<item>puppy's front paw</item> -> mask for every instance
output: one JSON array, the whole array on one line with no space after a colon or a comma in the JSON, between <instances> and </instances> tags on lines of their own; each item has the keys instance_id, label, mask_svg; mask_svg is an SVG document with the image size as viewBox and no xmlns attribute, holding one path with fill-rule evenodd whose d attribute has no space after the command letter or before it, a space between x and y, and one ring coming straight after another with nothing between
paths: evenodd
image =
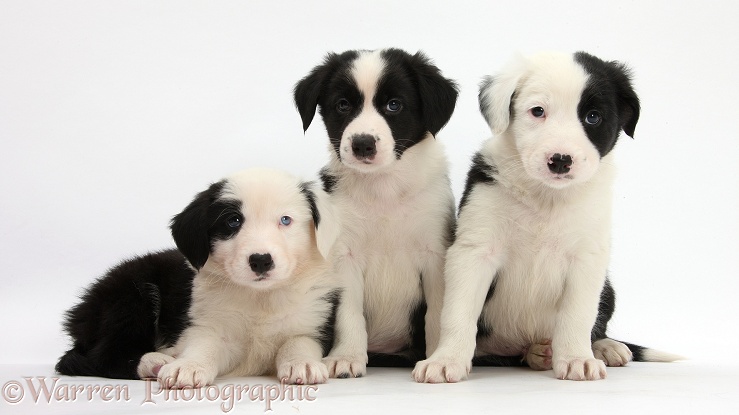
<instances>
[{"instance_id":1,"label":"puppy's front paw","mask_svg":"<svg viewBox=\"0 0 739 415\"><path fill-rule=\"evenodd\" d=\"M583 357L584 358L553 359L553 367L555 375L558 379L567 380L598 380L606 378L606 368L603 361L595 358Z\"/></svg>"},{"instance_id":2,"label":"puppy's front paw","mask_svg":"<svg viewBox=\"0 0 739 415\"><path fill-rule=\"evenodd\" d=\"M458 382L466 378L470 371L471 367L471 362L466 362L453 357L432 357L431 358L418 362L413 370L412 375L415 380L420 383L442 383L446 382L453 383Z\"/></svg>"},{"instance_id":3,"label":"puppy's front paw","mask_svg":"<svg viewBox=\"0 0 739 415\"><path fill-rule=\"evenodd\" d=\"M217 371L213 368L206 367L195 361L187 359L176 359L160 368L158 378L163 387L170 389L195 388L203 387L212 383L217 375Z\"/></svg>"},{"instance_id":4,"label":"puppy's front paw","mask_svg":"<svg viewBox=\"0 0 739 415\"><path fill-rule=\"evenodd\" d=\"M159 372L161 367L175 360L175 358L166 354L158 352L151 352L142 356L142 357L137 368L137 374L141 379L150 378L157 378Z\"/></svg>"},{"instance_id":5,"label":"puppy's front paw","mask_svg":"<svg viewBox=\"0 0 739 415\"><path fill-rule=\"evenodd\" d=\"M329 377L329 371L326 365L320 361L308 359L302 360L297 359L284 362L279 365L277 372L278 378L288 384L295 384L299 385L306 384L316 384L325 383Z\"/></svg>"},{"instance_id":6,"label":"puppy's front paw","mask_svg":"<svg viewBox=\"0 0 739 415\"><path fill-rule=\"evenodd\" d=\"M323 361L327 368L330 377L335 378L346 378L353 377L355 378L364 376L366 373L366 365L367 360L366 356L352 356L340 355L334 356L330 355L323 358Z\"/></svg>"},{"instance_id":7,"label":"puppy's front paw","mask_svg":"<svg viewBox=\"0 0 739 415\"><path fill-rule=\"evenodd\" d=\"M552 369L552 353L551 340L545 340L540 343L532 344L525 353L525 360L528 366L533 369L543 371Z\"/></svg>"},{"instance_id":8,"label":"puppy's front paw","mask_svg":"<svg viewBox=\"0 0 739 415\"><path fill-rule=\"evenodd\" d=\"M601 339L593 343L592 348L595 358L599 359L605 362L606 365L613 367L624 366L633 359L633 354L625 344L608 338Z\"/></svg>"}]
</instances>

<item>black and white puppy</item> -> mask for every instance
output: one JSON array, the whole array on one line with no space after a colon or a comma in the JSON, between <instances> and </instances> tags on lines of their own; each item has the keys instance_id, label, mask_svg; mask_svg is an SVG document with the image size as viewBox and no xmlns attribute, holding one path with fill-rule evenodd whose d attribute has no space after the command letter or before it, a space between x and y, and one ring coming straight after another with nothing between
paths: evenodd
<instances>
[{"instance_id":1,"label":"black and white puppy","mask_svg":"<svg viewBox=\"0 0 739 415\"><path fill-rule=\"evenodd\" d=\"M74 354L86 356L95 370L88 373L69 373L64 356L57 369L64 374L111 376L120 366L126 378L158 377L168 387L204 386L220 375L239 376L275 374L291 383L320 383L328 379L327 369L321 360L332 344L335 309L339 301L340 287L334 283L325 258L338 233L338 222L327 202L328 197L316 184L303 182L281 171L251 168L214 184L199 194L171 223L172 234L179 251L170 251L128 261L102 278L87 292L82 302L70 311L67 327L75 341Z\"/></svg>"},{"instance_id":2,"label":"black and white puppy","mask_svg":"<svg viewBox=\"0 0 739 415\"><path fill-rule=\"evenodd\" d=\"M335 346L325 361L332 377L362 376L366 371L369 351L370 364L411 366L424 356L426 347L433 348L438 337L438 321L443 293L442 277L445 252L451 241L454 221L454 204L447 171L447 161L442 147L434 137L452 116L458 94L455 83L447 78L420 52L412 55L397 48L371 51L349 51L339 54L332 53L295 86L294 99L305 129L311 124L317 107L325 125L330 143L330 161L320 172L324 187L341 216L343 227L331 258L335 271L347 284L337 316L337 337ZM423 328L428 301L428 317Z\"/></svg>"},{"instance_id":3,"label":"black and white puppy","mask_svg":"<svg viewBox=\"0 0 739 415\"><path fill-rule=\"evenodd\" d=\"M139 377L156 377L167 387L197 387L212 383L217 376L248 376L274 374L290 383L323 383L329 378L327 368L321 360L332 344L335 314L341 288L334 281L326 257L340 229L323 190L280 171L253 168L212 185L197 196L187 208L172 220L172 233L177 246L197 272L193 282L192 304L190 310L191 325L184 331L174 346L144 355L138 368Z\"/></svg>"},{"instance_id":4,"label":"black and white puppy","mask_svg":"<svg viewBox=\"0 0 739 415\"><path fill-rule=\"evenodd\" d=\"M496 137L488 140L474 157L459 211L456 238L447 255L440 345L428 359L417 364L413 374L418 382L455 382L467 377L474 355L524 356L529 365L538 369L552 368L557 379L594 380L606 377L605 365L620 366L633 359L653 361L673 360L673 356L607 339L605 329L614 309L614 294L607 278L610 248L611 203L614 166L612 151L622 130L632 138L641 108L632 86L628 69L618 62L606 62L586 53L567 54L546 53L516 60L500 73L483 81L479 97L481 111Z\"/></svg>"}]
</instances>

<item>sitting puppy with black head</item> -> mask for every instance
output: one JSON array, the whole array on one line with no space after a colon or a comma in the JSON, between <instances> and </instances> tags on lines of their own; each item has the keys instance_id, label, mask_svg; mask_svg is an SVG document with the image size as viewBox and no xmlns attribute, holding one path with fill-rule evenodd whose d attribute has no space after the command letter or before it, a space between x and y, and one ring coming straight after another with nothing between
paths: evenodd
<instances>
[{"instance_id":1,"label":"sitting puppy with black head","mask_svg":"<svg viewBox=\"0 0 739 415\"><path fill-rule=\"evenodd\" d=\"M532 368L553 370L557 379L592 380L605 378L607 366L622 366L632 359L654 361L673 360L673 356L606 338L606 327L614 309L614 292L606 277L610 250L611 190L614 173L613 150L621 130L633 137L641 106L631 84L629 71L619 62L606 62L581 51L575 55L547 53L517 60L496 76L487 78L482 84L479 97L481 111L496 136L483 144L483 148L474 157L459 210L456 238L448 252L445 273L445 292L439 348L426 360L418 363L413 374L418 382L455 382L467 377L474 356L483 361L485 356L522 356Z\"/></svg>"},{"instance_id":2,"label":"sitting puppy with black head","mask_svg":"<svg viewBox=\"0 0 739 415\"><path fill-rule=\"evenodd\" d=\"M338 222L322 189L313 183L303 182L283 172L265 169L251 169L231 176L214 184L200 194L171 222L172 235L179 250L151 255L158 262L165 255L171 265L153 268L146 259L135 259L112 271L90 288L81 303L69 312L67 327L75 341L75 353L88 359L96 370L89 373L69 373L64 356L57 369L63 374L107 376L108 365L132 367L137 372L120 377L158 377L166 387L195 387L208 385L218 376L248 376L274 374L289 383L322 383L328 379L327 369L321 359L329 350L333 340L333 323L341 289L332 278L325 258L338 233ZM131 337L116 349L115 339ZM173 289L182 301L170 302ZM183 268L186 260L192 268ZM192 286L192 298L187 290Z\"/></svg>"},{"instance_id":3,"label":"sitting puppy with black head","mask_svg":"<svg viewBox=\"0 0 739 415\"><path fill-rule=\"evenodd\" d=\"M325 361L332 376L342 377L365 375L368 358L371 365L397 365L410 367L435 346L443 291L442 279L444 256L451 239L454 221L454 203L447 172L447 161L441 145L435 140L435 136L451 117L457 98L456 84L447 78L420 52L412 55L396 48L371 51L349 51L339 54L330 53L322 64L316 67L296 85L294 97L305 130L310 125L318 107L330 141L330 161L320 172L324 187L343 220L343 228L330 258L335 272L346 281L347 287L337 313L337 343Z\"/></svg>"}]
</instances>

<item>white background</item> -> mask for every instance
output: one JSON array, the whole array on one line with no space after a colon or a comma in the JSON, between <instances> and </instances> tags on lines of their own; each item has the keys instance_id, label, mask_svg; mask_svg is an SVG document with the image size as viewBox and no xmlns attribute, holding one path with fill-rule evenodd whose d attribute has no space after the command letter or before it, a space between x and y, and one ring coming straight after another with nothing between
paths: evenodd
<instances>
[{"instance_id":1,"label":"white background","mask_svg":"<svg viewBox=\"0 0 739 415\"><path fill-rule=\"evenodd\" d=\"M52 364L69 345L61 330L62 312L74 304L83 287L124 257L172 246L167 223L206 185L235 170L257 165L279 167L311 179L327 159L327 137L318 117L304 135L292 101L292 86L330 51L392 47L426 52L448 77L458 80L461 92L453 118L437 137L447 148L455 196L460 198L470 157L490 131L478 111L477 85L483 75L492 74L515 53L542 50L587 51L605 59L621 60L631 66L643 108L633 141L624 135L616 149L619 169L615 190L612 279L618 295L617 310L610 329L613 337L707 361L732 356L738 340L739 156L737 67L739 2L694 2L654 1L583 2L569 1L370 1L230 1L21 1L0 1L0 363Z\"/></svg>"}]
</instances>

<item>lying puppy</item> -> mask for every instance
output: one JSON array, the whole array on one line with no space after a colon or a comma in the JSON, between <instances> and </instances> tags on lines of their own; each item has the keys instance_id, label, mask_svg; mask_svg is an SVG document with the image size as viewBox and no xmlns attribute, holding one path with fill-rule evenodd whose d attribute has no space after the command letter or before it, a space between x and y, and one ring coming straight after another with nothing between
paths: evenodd
<instances>
[{"instance_id":1,"label":"lying puppy","mask_svg":"<svg viewBox=\"0 0 739 415\"><path fill-rule=\"evenodd\" d=\"M605 365L622 366L632 358L652 361L673 360L673 356L607 339L605 330L614 308L614 294L606 276L610 249L611 186L614 174L613 149L621 130L632 137L639 117L640 103L631 85L629 71L619 62L606 62L581 51L575 54L543 54L517 60L499 74L484 81L479 94L481 112L497 136L487 141L473 159L459 211L456 239L447 254L440 346L427 360L418 363L412 375L419 382L456 382L467 376L474 355L525 356L530 366L539 369L553 368L557 379L594 380L606 377Z\"/></svg>"},{"instance_id":2,"label":"lying puppy","mask_svg":"<svg viewBox=\"0 0 739 415\"><path fill-rule=\"evenodd\" d=\"M325 257L338 233L338 224L321 189L278 171L252 168L213 184L172 220L172 235L182 255L174 251L152 255L152 259L136 259L102 278L88 291L81 304L71 310L69 328L84 323L97 331L70 331L76 344L86 344L86 351L96 352L98 371L84 375L109 375L106 364L138 367L132 378L157 377L168 387L204 386L220 375L239 376L274 374L290 383L324 383L329 375L321 359L332 345L335 310L339 301L339 286L332 282ZM109 340L132 336L121 349ZM150 260L163 261L166 256L170 266L152 267ZM171 302L172 291L183 297L183 301ZM183 291L192 285L192 298L188 313L189 294ZM183 268L184 257L193 268ZM82 322L80 309L88 312Z\"/></svg>"},{"instance_id":3,"label":"lying puppy","mask_svg":"<svg viewBox=\"0 0 739 415\"><path fill-rule=\"evenodd\" d=\"M295 86L294 99L305 129L310 125L318 107L327 131L330 143L330 161L321 171L324 188L341 214L343 227L331 258L336 274L348 281L337 315L337 343L325 361L332 377L358 377L365 373L368 360L374 365L411 366L425 355L426 342L432 350L436 343L443 290L442 274L445 251L450 243L454 220L454 203L447 172L447 162L442 147L434 137L450 118L455 107L457 92L454 82L443 77L438 69L421 52L411 55L396 48L372 51L348 51L341 54L330 53L322 64L316 67ZM424 329L424 316L428 311L428 317Z\"/></svg>"}]
</instances>

